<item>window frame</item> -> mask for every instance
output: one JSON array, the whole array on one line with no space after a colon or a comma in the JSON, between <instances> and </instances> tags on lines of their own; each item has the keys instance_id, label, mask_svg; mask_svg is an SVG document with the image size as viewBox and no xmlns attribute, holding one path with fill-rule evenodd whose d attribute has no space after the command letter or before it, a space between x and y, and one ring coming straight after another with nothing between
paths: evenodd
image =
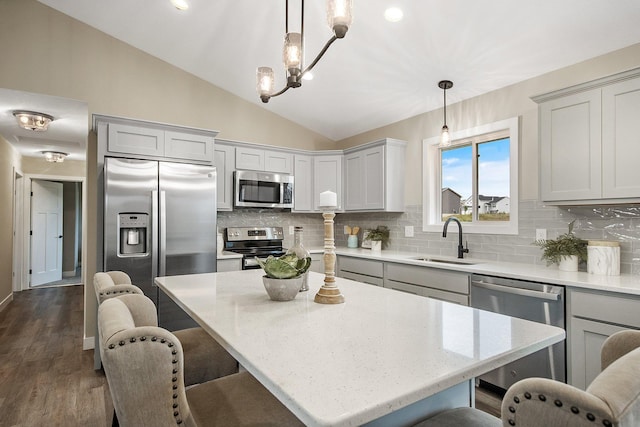
<instances>
[{"instance_id":1,"label":"window frame","mask_svg":"<svg viewBox=\"0 0 640 427\"><path fill-rule=\"evenodd\" d=\"M466 233L500 234L511 235L518 235L518 209L519 203L518 190L519 186L518 151L520 137L519 130L519 117L511 118L451 133L451 145L472 143L472 152L477 153L476 145L487 140L477 137L507 131L510 139L509 149L510 181L510 221L490 222L464 222L463 226ZM423 140L423 202L423 224L422 231L429 232L441 232L443 225L441 210L441 195L442 189L441 174L441 150L439 146L440 135ZM472 165L473 195L477 201L477 161L473 161Z\"/></svg>"}]
</instances>

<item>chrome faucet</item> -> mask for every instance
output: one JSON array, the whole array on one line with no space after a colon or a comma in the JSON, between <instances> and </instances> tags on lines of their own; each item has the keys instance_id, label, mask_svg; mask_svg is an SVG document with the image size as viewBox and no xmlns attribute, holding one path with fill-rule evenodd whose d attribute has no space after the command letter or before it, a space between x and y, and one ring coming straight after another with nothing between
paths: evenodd
<instances>
[{"instance_id":1,"label":"chrome faucet","mask_svg":"<svg viewBox=\"0 0 640 427\"><path fill-rule=\"evenodd\" d=\"M459 236L458 253L457 257L462 259L465 253L469 253L468 244L467 242L467 248L464 247L462 243L462 226L460 221L455 217L449 217L444 224L443 230L442 237L447 237L447 229L450 222L453 221L457 223L458 227Z\"/></svg>"}]
</instances>

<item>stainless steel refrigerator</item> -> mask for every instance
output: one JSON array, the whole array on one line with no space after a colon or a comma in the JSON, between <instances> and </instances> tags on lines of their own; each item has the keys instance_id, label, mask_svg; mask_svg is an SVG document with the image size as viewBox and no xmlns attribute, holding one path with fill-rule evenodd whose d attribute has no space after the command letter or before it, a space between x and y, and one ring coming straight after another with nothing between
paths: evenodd
<instances>
[{"instance_id":1,"label":"stainless steel refrigerator","mask_svg":"<svg viewBox=\"0 0 640 427\"><path fill-rule=\"evenodd\" d=\"M159 325L171 331L195 326L195 322L153 284L154 277L198 273L216 272L216 167L199 165L106 157L104 165L104 271L119 270L126 272L132 278L132 282L157 304Z\"/></svg>"}]
</instances>

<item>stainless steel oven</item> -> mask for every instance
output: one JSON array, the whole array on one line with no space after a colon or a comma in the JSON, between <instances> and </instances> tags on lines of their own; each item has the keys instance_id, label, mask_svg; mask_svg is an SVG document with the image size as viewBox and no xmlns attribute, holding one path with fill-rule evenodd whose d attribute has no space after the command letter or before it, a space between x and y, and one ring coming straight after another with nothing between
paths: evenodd
<instances>
[{"instance_id":1,"label":"stainless steel oven","mask_svg":"<svg viewBox=\"0 0 640 427\"><path fill-rule=\"evenodd\" d=\"M242 262L242 269L244 270L261 268L255 258L266 258L270 255L277 257L284 255L285 251L282 246L284 236L282 227L230 227L225 230L224 239L225 250L241 254L243 255Z\"/></svg>"},{"instance_id":2,"label":"stainless steel oven","mask_svg":"<svg viewBox=\"0 0 640 427\"><path fill-rule=\"evenodd\" d=\"M565 328L565 306L564 287L520 280L477 275L471 275L471 290L470 294L472 307L533 321ZM566 343L562 341L479 377L480 381L487 383L505 390L521 379L531 377L541 377L566 382Z\"/></svg>"},{"instance_id":3,"label":"stainless steel oven","mask_svg":"<svg viewBox=\"0 0 640 427\"><path fill-rule=\"evenodd\" d=\"M253 171L247 171L242 170L234 172L234 207L241 207L282 208L293 208L293 190L294 180L293 175Z\"/></svg>"}]
</instances>

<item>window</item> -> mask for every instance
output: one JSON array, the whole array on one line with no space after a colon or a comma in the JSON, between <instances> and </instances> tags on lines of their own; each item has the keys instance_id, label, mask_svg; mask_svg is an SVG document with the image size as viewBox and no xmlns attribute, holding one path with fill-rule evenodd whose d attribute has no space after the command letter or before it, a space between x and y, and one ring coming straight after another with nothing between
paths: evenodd
<instances>
[{"instance_id":1,"label":"window","mask_svg":"<svg viewBox=\"0 0 640 427\"><path fill-rule=\"evenodd\" d=\"M464 223L465 231L473 233L506 234L518 234L518 142L519 138L518 117L506 120L453 133L451 146L444 148L438 147L439 137L430 138L423 141L424 160L423 165L424 189L423 210L423 231L441 231L443 222L452 215Z\"/></svg>"}]
</instances>

